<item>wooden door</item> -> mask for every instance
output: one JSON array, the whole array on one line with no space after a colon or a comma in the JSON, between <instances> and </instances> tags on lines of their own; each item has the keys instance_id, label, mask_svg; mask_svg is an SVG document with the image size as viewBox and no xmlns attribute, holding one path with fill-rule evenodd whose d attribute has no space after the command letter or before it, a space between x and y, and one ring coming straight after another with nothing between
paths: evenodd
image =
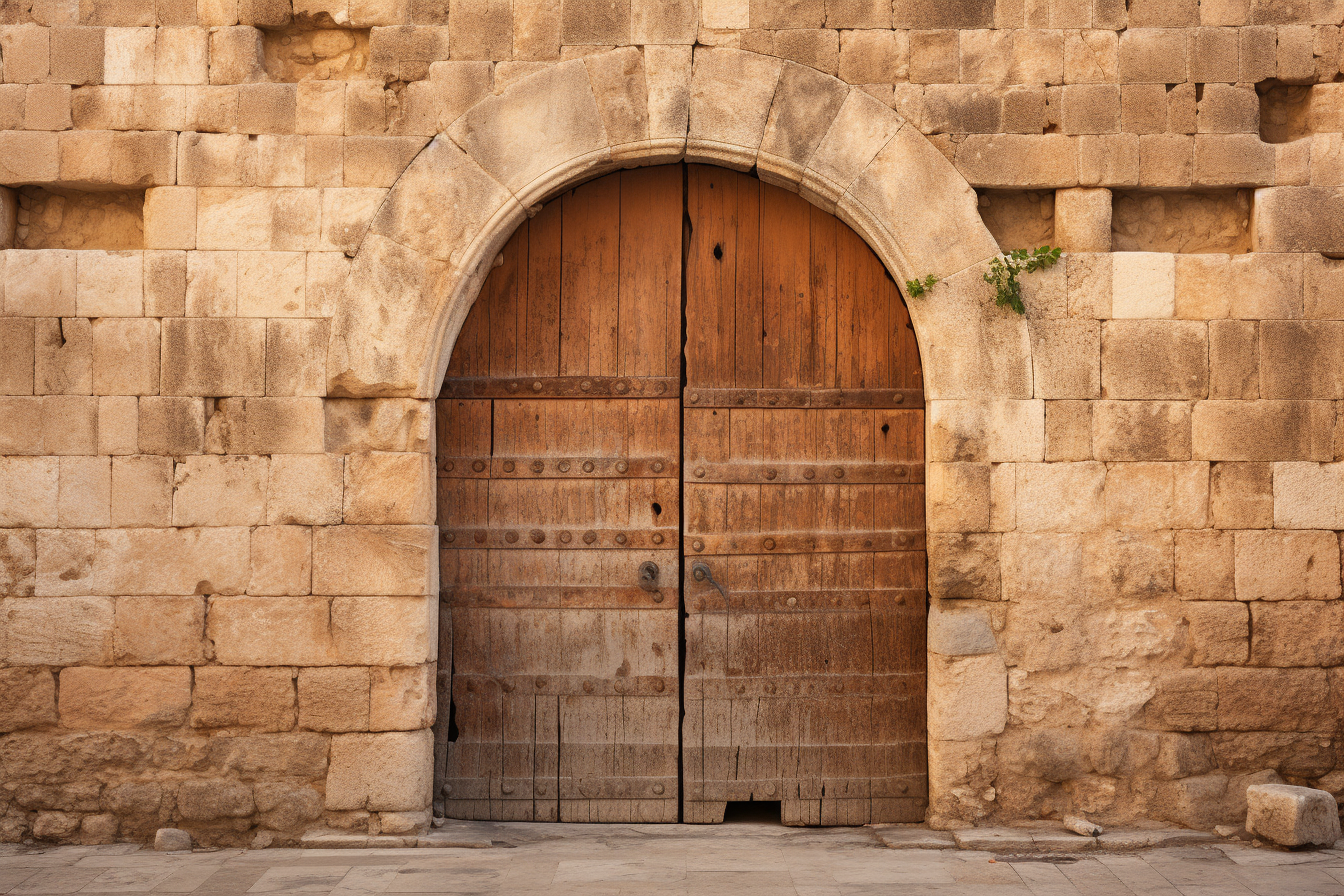
<instances>
[{"instance_id":1,"label":"wooden door","mask_svg":"<svg viewBox=\"0 0 1344 896\"><path fill-rule=\"evenodd\" d=\"M923 406L917 346L896 287L868 247L837 219L746 175L705 167L670 166L612 174L551 200L507 244L459 335L437 410L442 589L436 788L446 814L457 819L720 822L728 800L778 801L788 824L835 824L922 820L925 803Z\"/></svg>"},{"instance_id":2,"label":"wooden door","mask_svg":"<svg viewBox=\"0 0 1344 896\"><path fill-rule=\"evenodd\" d=\"M436 781L447 815L457 818L554 821L677 821L678 811L679 640L678 636L682 171L674 167L624 172L587 184L548 204L509 241L458 337L438 407L438 474L441 559L440 719L436 732Z\"/></svg>"},{"instance_id":3,"label":"wooden door","mask_svg":"<svg viewBox=\"0 0 1344 896\"><path fill-rule=\"evenodd\" d=\"M895 284L869 248L847 226L793 194L723 169L691 166L686 191L691 235L686 257L687 381L684 388L685 622L684 819L691 822L722 821L726 801L778 800L787 824L850 824L923 820L927 797L925 753L925 588L922 379L913 331Z\"/></svg>"}]
</instances>

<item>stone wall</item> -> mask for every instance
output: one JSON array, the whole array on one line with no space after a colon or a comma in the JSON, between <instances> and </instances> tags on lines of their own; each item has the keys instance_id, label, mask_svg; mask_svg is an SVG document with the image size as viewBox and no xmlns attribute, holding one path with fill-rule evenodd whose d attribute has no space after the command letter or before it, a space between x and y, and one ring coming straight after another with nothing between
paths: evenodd
<instances>
[{"instance_id":1,"label":"stone wall","mask_svg":"<svg viewBox=\"0 0 1344 896\"><path fill-rule=\"evenodd\" d=\"M926 369L929 450L931 819L942 826L1079 811L1115 821L1145 816L1204 826L1238 817L1245 783L1281 777L1344 793L1344 673L1339 532L1344 529L1344 261L1344 92L1338 0L563 0L158 0L35 0L0 8L0 396L0 775L0 838L100 842L181 824L209 843L284 842L317 825L402 833L427 821L437 590L432 492L433 398L453 337L494 254L531 204L614 166L689 159L752 169L839 213L874 246L898 280L936 272L945 281L911 307ZM996 247L976 208L999 234L1044 235L1069 250L1061 266L1029 279L1026 320L995 308L979 274Z\"/></svg>"}]
</instances>

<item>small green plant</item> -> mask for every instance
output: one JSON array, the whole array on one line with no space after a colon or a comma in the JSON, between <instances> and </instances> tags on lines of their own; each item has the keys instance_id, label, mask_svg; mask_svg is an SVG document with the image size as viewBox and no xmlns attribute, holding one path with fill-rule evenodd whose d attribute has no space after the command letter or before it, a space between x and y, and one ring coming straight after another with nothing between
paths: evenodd
<instances>
[{"instance_id":1,"label":"small green plant","mask_svg":"<svg viewBox=\"0 0 1344 896\"><path fill-rule=\"evenodd\" d=\"M1025 314L1025 307L1022 300L1022 289L1018 277L1019 273L1029 273L1051 267L1059 261L1062 249L1043 246L1032 250L1018 249L996 257L991 261L990 270L983 275L984 281L995 287L996 293L995 301L998 306L1011 308L1019 314Z\"/></svg>"},{"instance_id":2,"label":"small green plant","mask_svg":"<svg viewBox=\"0 0 1344 896\"><path fill-rule=\"evenodd\" d=\"M908 293L911 298L919 298L925 295L940 279L931 274L921 280L917 279L913 280L907 280L905 284Z\"/></svg>"}]
</instances>

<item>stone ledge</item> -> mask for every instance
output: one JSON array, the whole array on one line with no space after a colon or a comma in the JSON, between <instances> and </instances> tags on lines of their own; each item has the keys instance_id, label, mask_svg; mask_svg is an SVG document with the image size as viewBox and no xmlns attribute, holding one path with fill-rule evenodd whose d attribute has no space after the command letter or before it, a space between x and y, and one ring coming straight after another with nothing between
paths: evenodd
<instances>
[{"instance_id":1,"label":"stone ledge","mask_svg":"<svg viewBox=\"0 0 1344 896\"><path fill-rule=\"evenodd\" d=\"M453 832L434 832L420 835L412 834L404 836L373 835L326 829L318 829L306 832L299 841L299 848L344 849L431 848L484 849L493 847L491 841L486 838L467 836Z\"/></svg>"},{"instance_id":2,"label":"stone ledge","mask_svg":"<svg viewBox=\"0 0 1344 896\"><path fill-rule=\"evenodd\" d=\"M1043 828L983 827L946 832L936 831L920 826L874 827L874 832L880 842L892 849L957 849L997 852L1049 853L1094 851L1123 852L1141 849L1209 844L1220 840L1214 834L1178 828L1136 829L1107 832L1096 838L1084 837L1056 827Z\"/></svg>"}]
</instances>

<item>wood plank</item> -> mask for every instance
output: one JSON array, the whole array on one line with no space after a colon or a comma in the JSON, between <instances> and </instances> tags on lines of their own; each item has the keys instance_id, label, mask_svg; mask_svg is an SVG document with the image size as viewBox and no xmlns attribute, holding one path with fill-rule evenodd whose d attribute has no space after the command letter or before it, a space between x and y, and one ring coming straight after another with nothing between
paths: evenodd
<instances>
[{"instance_id":1,"label":"wood plank","mask_svg":"<svg viewBox=\"0 0 1344 896\"><path fill-rule=\"evenodd\" d=\"M560 344L560 376L614 376L618 374L617 361L618 307L620 176L607 176L579 186L562 197L562 236Z\"/></svg>"}]
</instances>

